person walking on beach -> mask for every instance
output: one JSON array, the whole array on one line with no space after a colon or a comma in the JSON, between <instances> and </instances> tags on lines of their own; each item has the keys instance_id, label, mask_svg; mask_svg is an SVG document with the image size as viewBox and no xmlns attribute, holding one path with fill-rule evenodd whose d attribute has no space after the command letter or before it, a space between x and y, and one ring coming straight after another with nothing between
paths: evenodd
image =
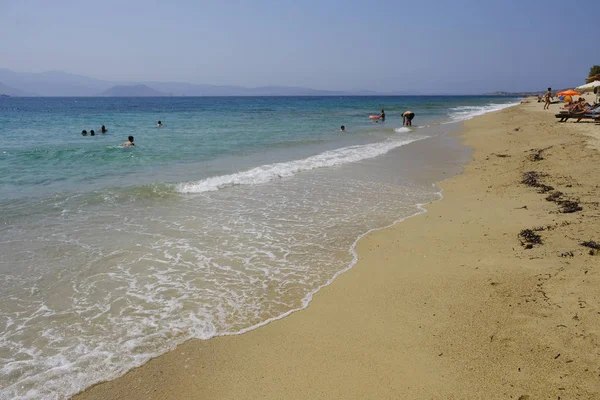
<instances>
[{"instance_id":1,"label":"person walking on beach","mask_svg":"<svg viewBox=\"0 0 600 400\"><path fill-rule=\"evenodd\" d=\"M403 126L412 126L412 119L414 118L415 114L415 113L409 110L407 111L406 111L402 114L403 120Z\"/></svg>"},{"instance_id":2,"label":"person walking on beach","mask_svg":"<svg viewBox=\"0 0 600 400\"><path fill-rule=\"evenodd\" d=\"M128 141L123 144L124 147L135 146L134 141L134 136L128 136Z\"/></svg>"},{"instance_id":3,"label":"person walking on beach","mask_svg":"<svg viewBox=\"0 0 600 400\"><path fill-rule=\"evenodd\" d=\"M550 86L544 96L545 104L543 109L545 110L548 109L551 102L552 97L551 93L551 89Z\"/></svg>"}]
</instances>

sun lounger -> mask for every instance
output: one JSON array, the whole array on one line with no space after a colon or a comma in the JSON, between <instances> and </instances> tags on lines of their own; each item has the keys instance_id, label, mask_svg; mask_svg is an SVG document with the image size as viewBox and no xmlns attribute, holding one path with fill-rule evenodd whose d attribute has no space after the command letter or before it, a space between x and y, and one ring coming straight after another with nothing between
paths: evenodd
<instances>
[{"instance_id":1,"label":"sun lounger","mask_svg":"<svg viewBox=\"0 0 600 400\"><path fill-rule=\"evenodd\" d=\"M592 119L596 120L600 119L600 105L596 104L595 105L583 111L576 112L562 111L558 114L554 114L556 118L560 118L559 122L565 122L569 119L577 119L576 123L584 119Z\"/></svg>"},{"instance_id":2,"label":"sun lounger","mask_svg":"<svg viewBox=\"0 0 600 400\"><path fill-rule=\"evenodd\" d=\"M578 123L579 122L583 119L590 119L595 121L598 122L600 121L600 113L558 113L560 114L555 114L555 117L561 119L557 122L565 122L570 119L576 119Z\"/></svg>"}]
</instances>

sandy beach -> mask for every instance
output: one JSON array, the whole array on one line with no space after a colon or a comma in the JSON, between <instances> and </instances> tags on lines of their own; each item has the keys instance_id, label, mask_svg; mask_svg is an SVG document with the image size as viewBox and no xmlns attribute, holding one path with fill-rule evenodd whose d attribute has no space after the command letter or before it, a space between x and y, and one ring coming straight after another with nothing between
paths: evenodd
<instances>
[{"instance_id":1,"label":"sandy beach","mask_svg":"<svg viewBox=\"0 0 600 400\"><path fill-rule=\"evenodd\" d=\"M461 134L465 145L474 148L473 157L462 174L440 184L444 199L426 206L427 212L366 236L357 245L359 263L317 294L307 309L242 335L190 341L115 380L99 384L77 395L76 399L532 399L600 399L600 250L580 244L591 241L600 244L600 153L600 126L590 123L555 123L559 104L546 111L536 101L468 120ZM522 182L527 171L529 176L528 185Z\"/></svg>"}]
</instances>

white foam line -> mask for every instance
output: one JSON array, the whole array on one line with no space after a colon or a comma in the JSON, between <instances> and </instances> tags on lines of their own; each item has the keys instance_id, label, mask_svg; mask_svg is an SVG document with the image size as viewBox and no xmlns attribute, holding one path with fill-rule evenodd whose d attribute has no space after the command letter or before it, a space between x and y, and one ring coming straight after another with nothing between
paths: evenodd
<instances>
[{"instance_id":1,"label":"white foam line","mask_svg":"<svg viewBox=\"0 0 600 400\"><path fill-rule=\"evenodd\" d=\"M429 211L423 206L443 200L443 188L434 194L439 198L426 203L417 203L416 206L418 210L415 214L399 218L387 225L380 227L371 229L359 235L350 247L349 251L354 257L347 267L337 272L325 283L321 285L316 289L305 296L302 301L302 306L298 307L254 325L234 332L227 332L216 334L214 336L227 336L240 335L269 324L270 323L284 318L296 312L307 308L314 296L322 289L332 284L337 277L350 270L357 264L359 257L356 251L356 247L362 238L373 232L387 229L411 218L427 213ZM456 175L443 179L431 185L436 188L439 184L449 180L463 172L459 172Z\"/></svg>"},{"instance_id":2,"label":"white foam line","mask_svg":"<svg viewBox=\"0 0 600 400\"><path fill-rule=\"evenodd\" d=\"M313 299L316 294L322 289L330 285L341 275L349 271L357 264L359 259L356 247L362 238L373 232L388 229L405 220L424 214L428 212L425 205L434 203L443 199L443 190L441 189L435 193L439 198L426 203L416 203L417 212L411 215L399 218L387 225L380 227L370 229L357 237L350 247L349 251L353 257L348 266L338 271L326 282L307 294L302 300L302 306L287 311L277 316L269 318L264 321L238 331L230 332L215 333L204 338L194 336L180 339L175 341L166 351L157 353L140 358L121 373L118 372L114 375L95 380L84 388L79 388L77 392L67 393L69 397L98 383L116 379L131 370L147 363L150 359L158 357L167 352L173 350L180 344L192 339L205 340L209 340L215 337L240 335L282 319L298 311L306 309ZM394 148L425 138L425 137L403 142L390 148L382 154ZM431 185L435 188L438 184L452 178L452 176ZM515 103L502 108L505 108L516 105Z\"/></svg>"},{"instance_id":3,"label":"white foam line","mask_svg":"<svg viewBox=\"0 0 600 400\"><path fill-rule=\"evenodd\" d=\"M449 121L442 124L446 124L469 120L475 117L489 113L498 111L518 105L519 103L491 103L484 106L464 106L452 108L449 110L455 111L448 116L452 119Z\"/></svg>"},{"instance_id":4,"label":"white foam line","mask_svg":"<svg viewBox=\"0 0 600 400\"><path fill-rule=\"evenodd\" d=\"M415 137L417 138L391 139L371 144L350 146L328 151L302 159L285 162L263 165L248 170L226 175L216 176L193 182L185 182L176 185L176 190L182 193L199 193L217 190L237 185L253 185L266 183L274 179L293 176L300 172L320 168L337 166L376 157L384 154L394 149L426 137Z\"/></svg>"},{"instance_id":5,"label":"white foam line","mask_svg":"<svg viewBox=\"0 0 600 400\"><path fill-rule=\"evenodd\" d=\"M359 257L356 251L356 247L362 238L373 232L388 229L406 220L428 212L424 206L439 201L443 199L443 190L441 189L435 193L439 198L426 203L416 203L417 212L408 216L399 218L387 225L380 227L370 229L357 237L350 247L349 250L353 257L348 266L338 271L326 282L307 294L302 300L302 306L287 311L277 316L269 318L261 322L246 328L237 331L231 332L214 333L213 335L203 338L193 336L179 339L166 351L157 353L153 356L145 357L140 360L121 374L117 374L117 376L101 379L87 386L86 389L99 382L115 379L125 374L127 371L145 364L151 359L159 356L169 351L173 350L179 345L191 339L205 340L209 340L215 337L230 336L241 335L279 320L283 319L296 312L306 309L313 299L316 294L322 289L330 285L341 275L349 271L358 263ZM435 187L440 183L453 178L449 177L431 185Z\"/></svg>"},{"instance_id":6,"label":"white foam line","mask_svg":"<svg viewBox=\"0 0 600 400\"><path fill-rule=\"evenodd\" d=\"M337 277L353 268L357 264L359 257L356 251L356 247L360 240L369 234L378 231L387 229L399 223L427 212L427 209L423 206L439 201L443 199L442 189L436 193L439 198L426 203L417 203L416 206L418 210L415 214L397 219L391 223L382 227L373 228L358 236L349 249L353 256L352 260L347 267L337 272L326 282L313 291L307 294L302 300L302 306L288 311L275 317L272 317L264 321L249 327L233 332L226 332L217 334L214 336L227 336L240 335L261 327L273 322L284 318L296 312L307 308L314 296L316 294L322 289L332 284Z\"/></svg>"}]
</instances>

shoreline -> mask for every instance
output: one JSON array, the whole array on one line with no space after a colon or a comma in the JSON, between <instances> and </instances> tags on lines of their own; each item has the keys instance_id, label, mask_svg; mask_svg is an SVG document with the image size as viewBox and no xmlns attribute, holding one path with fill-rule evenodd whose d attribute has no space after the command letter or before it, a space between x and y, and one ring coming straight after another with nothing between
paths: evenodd
<instances>
[{"instance_id":1,"label":"shoreline","mask_svg":"<svg viewBox=\"0 0 600 400\"><path fill-rule=\"evenodd\" d=\"M488 398L506 398L509 393L516 398L523 394L546 396L546 373L536 379L513 379L523 393L510 391L512 376L499 373L483 358L470 358L470 354L486 353L484 343L493 343L497 333L490 338L487 327L496 326L501 332L515 315L505 307L512 295L503 297L499 289L513 293L532 278L526 273L545 269L534 261L525 271L514 266L500 272L497 265L515 251L519 257L529 256L513 237L507 240L506 226L533 225L540 216L518 216L519 221L505 221L505 216L519 211L505 208L502 200L512 203L536 202L540 196L517 185L518 196L488 195L486 185L497 175L503 178L503 169L493 167L504 166L524 145L517 140L488 145L485 151L494 156L491 162L480 157L482 143L475 138L473 132L479 130L503 132L509 120L523 134L543 123L550 125L553 115L539 115L535 124L523 119L521 113L536 120L535 106L525 105L478 117L464 123L463 142L476 149L464 173L436 185L447 193L442 202L429 203L425 214L421 213L388 227L361 235L355 248L360 260L346 273L338 273L334 283L317 292L308 308L243 335L218 337L205 342L192 340L113 381L93 386L74 398L199 398L256 398L461 398L484 395ZM468 217L486 221L478 227L466 218L459 227L449 217L460 219L465 206L477 207L477 194L500 211L488 208ZM470 239L485 231L484 237L494 232L494 244L481 238L470 251L458 245L465 229ZM552 395L567 395L568 390L583 390L577 394L586 395L586 390L565 383L570 380L560 377L565 389L551 387ZM516 358L515 352L496 351L502 358ZM475 352L470 346L458 342L466 337L477 345ZM441 252L444 248L467 253L458 255ZM485 315L475 320L465 309ZM484 301L486 314L472 300ZM506 334L508 343L518 341L514 336ZM557 130L577 130L572 126L561 126ZM574 264L583 255L567 259ZM503 372L506 363L497 359ZM505 242L517 250L508 251ZM456 368L468 364L471 369ZM597 152L590 157L598 161ZM492 296L497 302L485 301ZM340 306L353 304L347 310ZM534 255L537 247L528 251ZM486 279L481 286L482 273Z\"/></svg>"},{"instance_id":2,"label":"shoreline","mask_svg":"<svg viewBox=\"0 0 600 400\"><path fill-rule=\"evenodd\" d=\"M406 161L404 166L410 165L411 170L419 168L411 165L414 161L413 157L405 152L429 152L433 153L443 151L447 153L442 160L437 160L451 166L450 177L446 177L447 171L442 171L441 164L435 163L424 173L413 177L417 183L424 180L436 190L430 195L437 198L419 203L416 203L412 206L414 210L412 214L398 216L390 222L377 227L371 228L357 236L349 247L347 253L353 257L346 267L336 272L324 283L301 299L301 306L237 331L225 331L206 338L189 338L174 344L167 352L172 351L179 346L189 341L201 340L206 341L221 337L236 336L244 334L285 318L292 314L306 309L310 304L315 296L323 289L331 285L341 275L351 270L356 265L359 256L356 251L356 247L361 239L374 232L387 229L399 223L427 212L425 206L443 199L443 191L438 185L455 175L460 174L470 157L471 150L462 145L458 136L461 131L463 120L452 122L446 122L441 125L453 124L447 132L415 140L394 149L378 157L403 157ZM72 396L77 396L91 388L109 381L113 381L135 369L141 368L147 363L165 354L161 353L133 367L120 376L94 383ZM439 129L439 124L421 126L420 128L430 128ZM432 176L439 176L439 180L434 180ZM393 152L400 153L395 155L389 154Z\"/></svg>"}]
</instances>

